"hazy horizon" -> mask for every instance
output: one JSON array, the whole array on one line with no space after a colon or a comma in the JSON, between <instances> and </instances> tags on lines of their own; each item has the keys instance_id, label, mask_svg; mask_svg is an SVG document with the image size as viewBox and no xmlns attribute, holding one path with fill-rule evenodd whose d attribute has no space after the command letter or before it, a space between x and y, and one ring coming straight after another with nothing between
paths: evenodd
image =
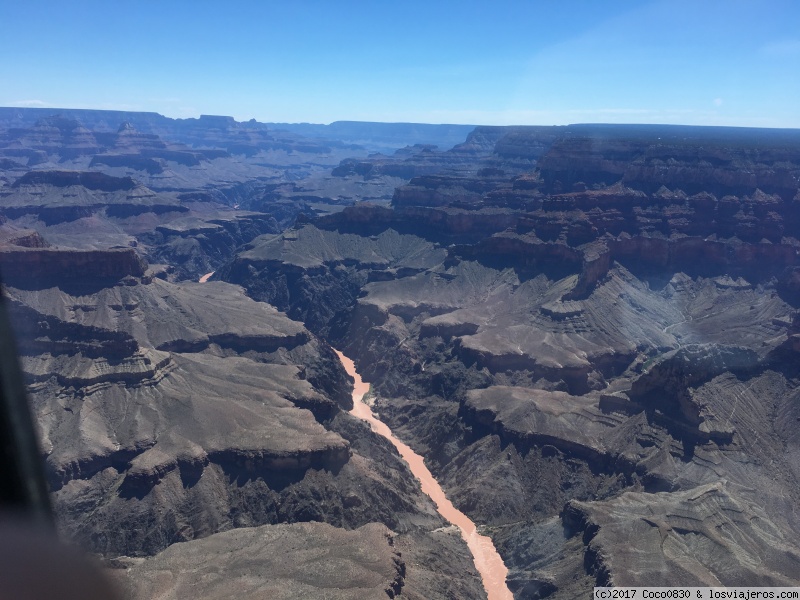
<instances>
[{"instance_id":1,"label":"hazy horizon","mask_svg":"<svg viewBox=\"0 0 800 600\"><path fill-rule=\"evenodd\" d=\"M151 111L175 118L197 117L201 114L231 115L239 121L329 123L335 121L362 121L504 125L563 125L577 123L647 123L800 128L795 99L800 95L796 65L800 59L800 6L788 0L747 1L623 0L611 3L576 1L558 6L506 1L487 7L478 2L407 2L400 6L356 2L230 3L221 8L209 2L160 4L148 2L108 5L94 0L67 4L48 1L7 4L0 9L5 31L0 46L7 59L0 67L0 106Z\"/></svg>"},{"instance_id":2,"label":"hazy horizon","mask_svg":"<svg viewBox=\"0 0 800 600\"><path fill-rule=\"evenodd\" d=\"M499 125L491 123L474 123L403 121L371 121L355 119L336 119L328 122L310 121L269 121L254 119L259 123L270 125L315 126L328 126L337 123L375 123L383 125L411 125L487 127L497 126L520 127L552 127L589 126L619 126L688 127L720 127L746 129L775 129L798 130L800 126L794 127L787 127L752 125L735 125L672 123L665 123L646 121L638 122L614 122L610 121L574 122L553 124L529 123L512 123ZM123 109L55 106L21 106L9 105L0 107L0 109L18 108L23 109L38 109L46 112L45 116L58 116L60 111L104 111L130 113L155 114L172 119L181 120L197 120L203 117L215 117L232 118L238 123L245 123L253 119L238 119L230 114L212 114L206 113L190 116L170 116L158 111Z\"/></svg>"}]
</instances>

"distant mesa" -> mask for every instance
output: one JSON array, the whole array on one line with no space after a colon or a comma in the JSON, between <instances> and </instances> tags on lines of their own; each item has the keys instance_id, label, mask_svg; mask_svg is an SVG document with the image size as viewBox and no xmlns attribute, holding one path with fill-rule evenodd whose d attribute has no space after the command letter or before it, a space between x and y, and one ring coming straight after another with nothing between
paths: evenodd
<instances>
[{"instance_id":1,"label":"distant mesa","mask_svg":"<svg viewBox=\"0 0 800 600\"><path fill-rule=\"evenodd\" d=\"M199 119L199 123L204 126L222 129L230 127L234 127L238 124L231 116L207 115L200 115Z\"/></svg>"},{"instance_id":2,"label":"distant mesa","mask_svg":"<svg viewBox=\"0 0 800 600\"><path fill-rule=\"evenodd\" d=\"M51 185L57 187L63 187L79 185L91 190L97 190L107 192L111 192L123 190L133 190L137 184L131 177L116 177L97 172L59 171L30 171L21 177L14 183L15 188L30 185Z\"/></svg>"},{"instance_id":3,"label":"distant mesa","mask_svg":"<svg viewBox=\"0 0 800 600\"><path fill-rule=\"evenodd\" d=\"M24 248L11 246L0 247L0 267L5 282L24 288L63 284L77 284L105 280L120 281L128 277L140 278L145 274L147 263L132 249L80 250L49 248L43 239L32 237L30 246ZM18 242L14 246L22 246Z\"/></svg>"}]
</instances>

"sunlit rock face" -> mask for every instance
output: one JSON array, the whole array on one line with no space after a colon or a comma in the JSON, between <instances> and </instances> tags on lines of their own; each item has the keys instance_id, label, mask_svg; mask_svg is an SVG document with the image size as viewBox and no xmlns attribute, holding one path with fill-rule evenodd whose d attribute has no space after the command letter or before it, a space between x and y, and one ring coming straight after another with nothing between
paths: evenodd
<instances>
[{"instance_id":1,"label":"sunlit rock face","mask_svg":"<svg viewBox=\"0 0 800 600\"><path fill-rule=\"evenodd\" d=\"M349 461L349 442L317 423L338 409L337 399L347 404L346 380L339 371L319 372L324 346L305 328L269 307L245 298L239 288L222 283L171 284L159 279L126 275L110 285L107 277L89 278L39 289L7 288L12 316L18 324L23 370L27 378L47 460L48 478L65 527L83 542L106 554L144 554L162 549L177 539L190 539L231 525L231 507L241 506L243 520L261 524L275 518L274 508L243 506L232 490L251 487L257 477L289 482L300 479L309 468L339 469ZM142 527L134 533L124 526L125 521L141 519ZM90 507L95 517L91 526L79 515ZM75 252L62 252L68 262Z\"/></svg>"},{"instance_id":2,"label":"sunlit rock face","mask_svg":"<svg viewBox=\"0 0 800 600\"><path fill-rule=\"evenodd\" d=\"M288 600L298 598L339 600L404 597L406 567L401 554L394 546L394 534L384 526L372 523L351 531L336 528L323 523L296 523L282 525L237 529L169 548L151 559L130 567L121 582L132 590L132 597L144 600L164 593L184 598L188 593L209 599L241 598L254 599L267 597ZM258 563L260 573L254 572L253 563Z\"/></svg>"}]
</instances>

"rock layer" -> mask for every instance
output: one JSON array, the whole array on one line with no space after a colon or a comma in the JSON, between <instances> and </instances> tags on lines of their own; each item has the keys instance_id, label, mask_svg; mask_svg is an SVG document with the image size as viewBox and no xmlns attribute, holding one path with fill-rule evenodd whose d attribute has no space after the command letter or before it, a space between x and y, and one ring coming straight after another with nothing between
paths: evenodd
<instances>
[{"instance_id":1,"label":"rock layer","mask_svg":"<svg viewBox=\"0 0 800 600\"><path fill-rule=\"evenodd\" d=\"M173 547L127 570L126 584L133 588L131 597L144 599L160 596L183 597L192 596L210 599L236 598L314 599L349 600L404 597L402 592L406 567L399 553L393 549L393 533L378 524L367 525L352 531L338 529L322 523L298 523L296 524L237 529Z\"/></svg>"}]
</instances>

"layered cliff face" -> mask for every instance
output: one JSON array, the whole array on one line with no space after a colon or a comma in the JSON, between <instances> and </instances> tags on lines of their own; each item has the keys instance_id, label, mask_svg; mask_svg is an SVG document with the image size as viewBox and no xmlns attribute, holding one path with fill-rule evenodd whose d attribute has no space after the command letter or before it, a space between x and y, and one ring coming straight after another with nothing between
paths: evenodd
<instances>
[{"instance_id":1,"label":"layered cliff face","mask_svg":"<svg viewBox=\"0 0 800 600\"><path fill-rule=\"evenodd\" d=\"M381 235L369 237L323 230L313 226L309 226L274 236L263 236L255 240L218 274L220 278L243 283L253 298L272 304L332 340L338 339L335 329L347 326L349 312L362 287L374 276L402 276L409 272L419 272L435 264L445 256L444 250L416 236L402 236L391 230L385 230Z\"/></svg>"},{"instance_id":2,"label":"layered cliff face","mask_svg":"<svg viewBox=\"0 0 800 600\"><path fill-rule=\"evenodd\" d=\"M175 194L204 194L218 202L260 210L265 182L284 183L323 174L347 157L367 154L363 148L331 140L310 139L287 131L274 131L259 123L239 123L229 117L206 117L177 121L153 114L106 111L40 111L33 109L0 109L0 167L15 179L31 170L92 172L122 178L131 177L152 190ZM359 191L355 188L348 193L354 194Z\"/></svg>"},{"instance_id":3,"label":"layered cliff face","mask_svg":"<svg viewBox=\"0 0 800 600\"><path fill-rule=\"evenodd\" d=\"M538 165L548 191L571 191L572 186L582 183L589 188L599 185L610 185L619 181L628 186L654 194L662 185L671 190L679 189L689 195L705 192L720 197L727 195L744 196L758 189L767 194L777 194L785 200L791 200L797 188L797 135L794 131L711 128L665 127L658 131L651 127L627 127L599 129L572 127L572 134L554 143Z\"/></svg>"},{"instance_id":4,"label":"layered cliff face","mask_svg":"<svg viewBox=\"0 0 800 600\"><path fill-rule=\"evenodd\" d=\"M309 468L338 470L349 461L349 444L339 435L324 429L311 415L326 419L348 398L345 375L330 369L319 356L327 351L306 329L267 306L245 299L237 288L221 283L183 284L180 288L157 279L129 280L110 286L83 275L83 290L55 287L26 290L9 287L12 315L19 324L23 370L29 382L56 503L70 533L103 554L149 554L178 539L188 539L231 526L234 501L213 489L239 479L241 486L259 476L285 484L302 477ZM270 508L243 508L243 521L269 522ZM121 525L132 518L145 526L135 534ZM95 517L91 525L79 516L90 506Z\"/></svg>"},{"instance_id":5,"label":"layered cliff face","mask_svg":"<svg viewBox=\"0 0 800 600\"><path fill-rule=\"evenodd\" d=\"M50 171L38 170L28 172L16 180L13 184L0 190L3 214L9 219L34 218L49 226L89 217L102 210L110 217L127 217L149 212L160 214L171 212L187 212L186 208L173 198L161 196L129 177L116 177L97 172L65 171L58 170Z\"/></svg>"},{"instance_id":6,"label":"layered cliff face","mask_svg":"<svg viewBox=\"0 0 800 600\"><path fill-rule=\"evenodd\" d=\"M417 144L396 150L392 155L376 153L360 159L350 158L344 160L332 172L333 176L344 177L350 175L360 175L367 179L372 179L382 176L394 176L408 180L414 177L434 174L443 170L456 169L461 166L472 167L480 158L487 158L492 154L493 146L470 142L475 133L471 133L466 144L459 144L449 149L442 149L430 144Z\"/></svg>"},{"instance_id":7,"label":"layered cliff face","mask_svg":"<svg viewBox=\"0 0 800 600\"><path fill-rule=\"evenodd\" d=\"M226 600L233 594L242 599L272 598L288 600L297 598L339 600L406 597L404 590L406 568L400 553L394 547L394 534L384 526L372 524L348 532L322 523L298 523L271 527L241 528L189 543L184 547L171 547L153 558L129 568L123 584L134 589L132 597L146 599L165 593L178 597L197 594L197 578L203 580L202 598ZM252 562L258 562L261 573L253 574Z\"/></svg>"},{"instance_id":8,"label":"layered cliff face","mask_svg":"<svg viewBox=\"0 0 800 600\"><path fill-rule=\"evenodd\" d=\"M39 247L49 245L85 252L91 250L106 252L109 247L118 248L117 259L133 255L133 249L124 254L120 247L135 248L152 263L170 266L164 275L172 280L193 279L214 270L228 260L239 246L265 233L278 231L279 225L271 215L230 209L207 195L178 194L153 191L131 177L117 177L94 171L27 171L11 185L0 188L0 212L7 221L0 229L9 232L5 235L13 245ZM94 259L91 254L78 254L67 264L60 264L59 258L66 255L44 251L22 254L18 251L19 261L9 261L8 276L25 275L26 264L35 259L48 264L53 274L80 279L80 273L69 270L78 263L78 256L84 256L83 264L90 270ZM12 233L20 230L34 231L42 243Z\"/></svg>"},{"instance_id":9,"label":"layered cliff face","mask_svg":"<svg viewBox=\"0 0 800 600\"><path fill-rule=\"evenodd\" d=\"M263 234L277 232L280 228L274 217L268 214L245 211L195 211L195 215L175 219L156 226L155 231L138 235L138 240L146 249L149 260L160 264L169 265L168 279L173 280L197 279L199 275L212 272L228 261L243 244Z\"/></svg>"},{"instance_id":10,"label":"layered cliff face","mask_svg":"<svg viewBox=\"0 0 800 600\"><path fill-rule=\"evenodd\" d=\"M0 132L0 154L27 159L28 166L32 167L48 161L58 162L89 161L89 166L101 165L129 167L135 170L148 171L151 175L163 173L165 165L170 161L190 166L198 166L201 160L208 157L202 152L193 153L189 147L177 144L167 144L156 135L139 133L129 122L122 123L116 133L88 129L78 120L60 115L51 115L38 120L29 128L13 128Z\"/></svg>"},{"instance_id":11,"label":"layered cliff face","mask_svg":"<svg viewBox=\"0 0 800 600\"><path fill-rule=\"evenodd\" d=\"M378 394L376 406L382 417L427 460L458 507L487 527L510 568L510 584L519 598L580 595L596 584L642 585L680 581L700 585L734 585L745 580L780 586L796 581L798 459L794 429L798 380L792 324L796 310L798 147L796 131L769 135L751 131L573 126L561 129L513 130L495 138L493 156L482 155L469 169L418 176L394 193L393 208L361 206L347 209L278 236L259 238L220 272L224 279L244 284L250 295L276 304L347 350Z\"/></svg>"}]
</instances>

